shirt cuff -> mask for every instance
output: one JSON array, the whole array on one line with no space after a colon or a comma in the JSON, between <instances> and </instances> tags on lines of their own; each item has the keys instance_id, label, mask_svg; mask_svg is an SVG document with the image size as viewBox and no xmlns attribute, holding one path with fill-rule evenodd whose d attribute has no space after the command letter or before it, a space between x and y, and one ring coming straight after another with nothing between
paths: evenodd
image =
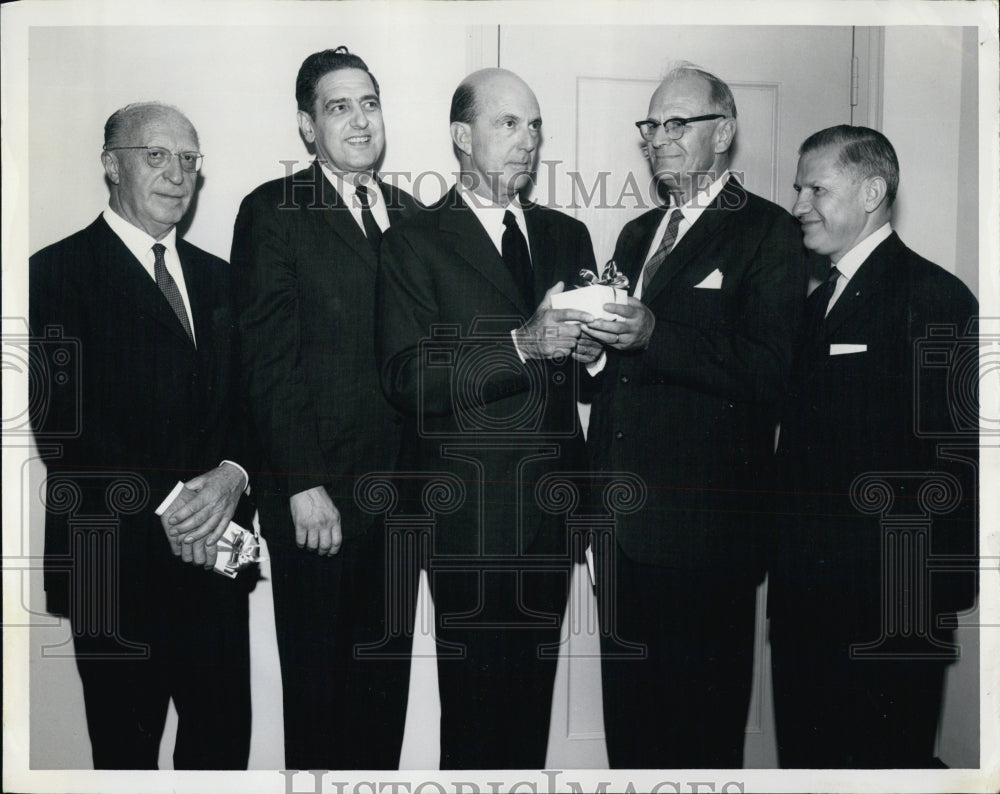
<instances>
[{"instance_id":1,"label":"shirt cuff","mask_svg":"<svg viewBox=\"0 0 1000 794\"><path fill-rule=\"evenodd\" d=\"M246 470L239 464L234 461L226 459L221 461L219 465L220 466L224 464L229 464L238 469L242 474L244 478L244 485L243 490L244 494L249 495L250 491L250 479Z\"/></svg>"},{"instance_id":2,"label":"shirt cuff","mask_svg":"<svg viewBox=\"0 0 1000 794\"><path fill-rule=\"evenodd\" d=\"M510 332L513 343L518 356L522 364L527 364L527 358L522 352L517 343L516 330L518 329L515 329Z\"/></svg>"},{"instance_id":3,"label":"shirt cuff","mask_svg":"<svg viewBox=\"0 0 1000 794\"><path fill-rule=\"evenodd\" d=\"M607 361L606 351L602 350L601 354L597 360L586 365L586 369L589 375L594 376L598 375L605 368Z\"/></svg>"}]
</instances>

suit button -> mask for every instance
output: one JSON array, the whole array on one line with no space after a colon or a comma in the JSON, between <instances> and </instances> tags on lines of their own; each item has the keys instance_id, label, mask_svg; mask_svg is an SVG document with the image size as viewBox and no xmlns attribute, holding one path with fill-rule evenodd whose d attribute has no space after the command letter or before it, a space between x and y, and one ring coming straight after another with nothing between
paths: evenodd
<instances>
[{"instance_id":1,"label":"suit button","mask_svg":"<svg viewBox=\"0 0 1000 794\"><path fill-rule=\"evenodd\" d=\"M401 415L396 414L398 415L394 416L393 421L395 425L401 425L403 420Z\"/></svg>"},{"instance_id":2,"label":"suit button","mask_svg":"<svg viewBox=\"0 0 1000 794\"><path fill-rule=\"evenodd\" d=\"M624 438L624 433L621 431L616 431L615 434L615 438L620 440L620 439Z\"/></svg>"},{"instance_id":3,"label":"suit button","mask_svg":"<svg viewBox=\"0 0 1000 794\"><path fill-rule=\"evenodd\" d=\"M627 384L630 382L630 378L626 375L623 375L619 381L623 384Z\"/></svg>"}]
</instances>

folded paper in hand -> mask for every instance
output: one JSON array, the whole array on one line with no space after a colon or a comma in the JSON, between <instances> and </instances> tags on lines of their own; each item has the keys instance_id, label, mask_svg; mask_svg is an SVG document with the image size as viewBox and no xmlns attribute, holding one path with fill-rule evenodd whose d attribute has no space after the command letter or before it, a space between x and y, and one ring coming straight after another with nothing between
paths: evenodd
<instances>
[{"instance_id":1,"label":"folded paper in hand","mask_svg":"<svg viewBox=\"0 0 1000 794\"><path fill-rule=\"evenodd\" d=\"M234 579L240 571L260 561L260 542L256 534L231 521L218 542L218 552L214 567L215 572ZM183 491L184 483L179 481L155 511L156 515L161 516Z\"/></svg>"}]
</instances>

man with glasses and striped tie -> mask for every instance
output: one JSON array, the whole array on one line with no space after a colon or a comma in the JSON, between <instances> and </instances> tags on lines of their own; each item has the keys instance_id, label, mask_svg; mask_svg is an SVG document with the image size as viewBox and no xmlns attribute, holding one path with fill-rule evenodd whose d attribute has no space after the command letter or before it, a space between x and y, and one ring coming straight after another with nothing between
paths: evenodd
<instances>
[{"instance_id":1,"label":"man with glasses and striped tie","mask_svg":"<svg viewBox=\"0 0 1000 794\"><path fill-rule=\"evenodd\" d=\"M248 593L254 576L227 577L212 573L222 538L247 486L251 454L239 405L237 332L228 264L179 238L176 228L194 199L202 157L195 128L177 109L158 103L138 103L117 110L106 122L102 161L110 193L108 209L87 228L38 252L30 260L30 323L36 339L31 351L38 377L31 380L34 433L48 468L45 558L46 609L69 620L84 696L95 768L155 769L169 701L173 700L179 717L173 764L178 769L246 769L250 736ZM52 347L56 339L80 357L68 363ZM79 376L70 389L64 376L67 367ZM179 480L185 484L175 499L168 499Z\"/></svg>"},{"instance_id":2,"label":"man with glasses and striped tie","mask_svg":"<svg viewBox=\"0 0 1000 794\"><path fill-rule=\"evenodd\" d=\"M756 589L763 576L758 505L772 464L776 405L791 359L791 330L798 320L805 291L802 245L792 217L781 208L746 191L728 167L737 126L735 102L728 86L715 76L685 63L668 74L652 96L647 118L637 122L656 182L670 201L627 224L618 240L613 260L635 288L625 303L604 306L618 318L590 322L585 330L605 346L606 357L593 405L588 443L597 470L638 474L647 488L644 508L618 518L614 538L598 544L604 714L610 765L619 768L741 767L751 681ZM664 716L650 724L650 713Z\"/></svg>"}]
</instances>

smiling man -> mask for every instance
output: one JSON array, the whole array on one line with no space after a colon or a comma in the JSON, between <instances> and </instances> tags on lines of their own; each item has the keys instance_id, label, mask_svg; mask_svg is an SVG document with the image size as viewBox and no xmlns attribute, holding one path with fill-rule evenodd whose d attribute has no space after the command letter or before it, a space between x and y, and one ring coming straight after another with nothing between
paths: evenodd
<instances>
[{"instance_id":1,"label":"smiling man","mask_svg":"<svg viewBox=\"0 0 1000 794\"><path fill-rule=\"evenodd\" d=\"M960 416L977 417L977 340L967 335L977 302L960 280L906 248L891 227L892 207L899 183L899 164L891 143L876 130L843 125L816 132L801 145L795 188L799 195L792 211L801 224L805 246L829 261L829 278L809 296L790 387L782 413L778 453L780 502L778 543L769 568L769 599L776 726L780 765L787 767L935 767L934 746L946 666L958 653L952 642L954 613L973 604L976 560L976 501L977 427L961 425ZM932 574L928 554L950 561ZM963 360L973 375L963 378Z\"/></svg>"},{"instance_id":2,"label":"smiling man","mask_svg":"<svg viewBox=\"0 0 1000 794\"><path fill-rule=\"evenodd\" d=\"M460 161L459 181L439 203L386 235L378 281L377 353L385 392L405 417L406 470L419 473L409 481L418 490L444 473L445 481L462 484L453 501L424 500L437 521L427 541L429 580L435 608L441 714L441 768L541 768L545 763L560 622L566 602L570 568L569 538L561 516L543 509L538 482L585 469L583 440L576 412L574 355L588 361L598 349L582 350L579 323L593 318L574 309L553 310L549 295L584 267L594 269L590 237L581 222L525 200L541 142L541 113L533 92L517 75L501 69L485 69L469 75L454 92L451 108L451 139Z\"/></svg>"},{"instance_id":3,"label":"smiling man","mask_svg":"<svg viewBox=\"0 0 1000 794\"><path fill-rule=\"evenodd\" d=\"M238 347L229 265L179 238L176 228L195 197L202 158L195 129L177 109L157 103L136 103L116 111L106 122L102 162L110 193L108 209L86 229L35 254L30 261L30 323L40 341L33 349L32 405L45 406L32 421L40 449L48 454L45 585L48 611L69 619L82 684L95 769L155 769L169 702L172 698L179 716L173 763L176 769L245 769L250 741L249 649L247 592L253 576L242 575L234 581L211 572L220 540L248 482L246 473L236 461L251 467L238 383ZM79 382L76 392L59 381L65 367L51 367L45 356L52 331L78 347ZM79 423L79 432L55 448L44 443L50 432ZM180 479L187 486L159 519L154 510Z\"/></svg>"},{"instance_id":4,"label":"smiling man","mask_svg":"<svg viewBox=\"0 0 1000 794\"><path fill-rule=\"evenodd\" d=\"M384 525L356 505L353 488L361 475L392 470L399 452L401 421L380 390L374 358L374 294L381 233L416 210L411 196L378 180L376 169L386 146L379 85L363 60L342 47L312 54L301 64L296 83L298 131L317 158L307 169L261 185L243 200L235 225L231 257L239 284L246 384L265 467L257 494L262 531L268 544L272 565L276 625L283 681L286 767L293 769L381 769L398 767L406 708L412 616L399 603L389 603ZM391 635L380 655L356 653L359 644L375 646Z\"/></svg>"},{"instance_id":5,"label":"smiling man","mask_svg":"<svg viewBox=\"0 0 1000 794\"><path fill-rule=\"evenodd\" d=\"M618 768L740 767L750 695L756 588L763 576L761 508L771 472L777 404L792 357L788 328L798 321L805 289L804 252L792 217L779 207L746 191L729 168L729 154L737 129L735 101L728 86L711 73L683 65L669 73L651 97L647 117L637 122L654 177L670 201L626 225L618 240L613 259L634 285L627 304L606 306L618 319L590 322L586 332L606 346L607 360L593 405L588 443L597 470L638 474L646 485L644 509L618 518L609 553L599 554L604 716L610 764ZM623 642L642 645L641 659L621 652ZM650 713L665 717L649 723Z\"/></svg>"}]
</instances>

